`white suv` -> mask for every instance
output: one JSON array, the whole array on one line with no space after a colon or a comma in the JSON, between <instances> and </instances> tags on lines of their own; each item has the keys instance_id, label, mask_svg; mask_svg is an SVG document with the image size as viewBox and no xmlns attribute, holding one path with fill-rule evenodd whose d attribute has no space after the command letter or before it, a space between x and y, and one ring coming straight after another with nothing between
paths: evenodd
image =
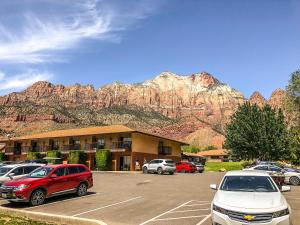
<instances>
[{"instance_id":1,"label":"white suv","mask_svg":"<svg viewBox=\"0 0 300 225\"><path fill-rule=\"evenodd\" d=\"M45 164L40 164L31 163L27 164L13 164L0 167L0 186L5 182L14 179L20 178L25 176L34 170L44 165Z\"/></svg>"},{"instance_id":2,"label":"white suv","mask_svg":"<svg viewBox=\"0 0 300 225\"><path fill-rule=\"evenodd\" d=\"M142 168L143 173L149 173L147 172L157 173L160 175L165 174L163 173L168 173L172 175L173 175L176 169L176 167L174 161L170 159L155 159L147 163L145 163Z\"/></svg>"},{"instance_id":3,"label":"white suv","mask_svg":"<svg viewBox=\"0 0 300 225\"><path fill-rule=\"evenodd\" d=\"M253 224L276 225L290 225L290 214L291 210L286 200L273 180L267 173L258 171L231 171L226 174L221 182L220 188L216 184L210 185L211 188L217 190L217 191L213 200L211 209L213 225L238 225ZM282 186L282 191L289 191L291 187L287 186Z\"/></svg>"}]
</instances>

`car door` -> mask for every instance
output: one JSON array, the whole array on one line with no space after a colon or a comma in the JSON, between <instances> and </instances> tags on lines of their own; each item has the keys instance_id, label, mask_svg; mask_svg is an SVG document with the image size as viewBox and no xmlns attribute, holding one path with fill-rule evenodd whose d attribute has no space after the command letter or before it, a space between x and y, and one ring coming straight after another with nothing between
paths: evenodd
<instances>
[{"instance_id":1,"label":"car door","mask_svg":"<svg viewBox=\"0 0 300 225\"><path fill-rule=\"evenodd\" d=\"M149 163L148 170L153 171L154 169L154 164L156 160L151 160Z\"/></svg>"},{"instance_id":2,"label":"car door","mask_svg":"<svg viewBox=\"0 0 300 225\"><path fill-rule=\"evenodd\" d=\"M78 186L80 182L80 177L79 173L78 166L68 166L66 167L67 171L66 178L67 180L65 184L65 189L68 190L76 189Z\"/></svg>"},{"instance_id":3,"label":"car door","mask_svg":"<svg viewBox=\"0 0 300 225\"><path fill-rule=\"evenodd\" d=\"M11 171L8 175L13 174L12 176L14 180L15 179L20 178L24 176L24 166L20 166L16 168Z\"/></svg>"},{"instance_id":4,"label":"car door","mask_svg":"<svg viewBox=\"0 0 300 225\"><path fill-rule=\"evenodd\" d=\"M65 189L66 191L67 179L65 175L66 173L66 167L64 166L65 167L60 167L55 169L52 174L54 174L58 177L53 178L50 176L49 180L48 187L47 191L49 195L55 195L64 193Z\"/></svg>"}]
</instances>

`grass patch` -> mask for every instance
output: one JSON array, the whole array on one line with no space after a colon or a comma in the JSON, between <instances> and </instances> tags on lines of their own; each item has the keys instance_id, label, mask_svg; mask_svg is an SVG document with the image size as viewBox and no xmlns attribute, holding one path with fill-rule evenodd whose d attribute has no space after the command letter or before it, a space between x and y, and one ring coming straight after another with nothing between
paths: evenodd
<instances>
[{"instance_id":1,"label":"grass patch","mask_svg":"<svg viewBox=\"0 0 300 225\"><path fill-rule=\"evenodd\" d=\"M56 225L52 223L49 223L36 221L26 218L21 217L17 217L1 213L0 214L0 224L3 225Z\"/></svg>"},{"instance_id":2,"label":"grass patch","mask_svg":"<svg viewBox=\"0 0 300 225\"><path fill-rule=\"evenodd\" d=\"M243 169L243 165L242 167L243 162L206 162L205 169L205 171L218 171L223 168L227 170L226 171L236 170L240 170Z\"/></svg>"}]
</instances>

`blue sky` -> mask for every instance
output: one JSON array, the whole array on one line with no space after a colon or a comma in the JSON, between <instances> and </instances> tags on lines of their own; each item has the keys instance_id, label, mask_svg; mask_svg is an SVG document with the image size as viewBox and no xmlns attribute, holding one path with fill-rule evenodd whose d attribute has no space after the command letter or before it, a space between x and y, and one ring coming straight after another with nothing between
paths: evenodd
<instances>
[{"instance_id":1,"label":"blue sky","mask_svg":"<svg viewBox=\"0 0 300 225\"><path fill-rule=\"evenodd\" d=\"M140 82L152 78L163 71L171 71L178 74L186 75L206 70L220 80L243 92L247 98L258 89L267 99L275 88L284 88L289 78L290 73L299 68L300 58L300 1L296 0L131 0L89 0L85 1L61 0L7 0L1 2L0 9L0 94L22 90L38 80L42 80L69 85L76 83L93 84L95 88L114 81L126 83Z\"/></svg>"}]
</instances>

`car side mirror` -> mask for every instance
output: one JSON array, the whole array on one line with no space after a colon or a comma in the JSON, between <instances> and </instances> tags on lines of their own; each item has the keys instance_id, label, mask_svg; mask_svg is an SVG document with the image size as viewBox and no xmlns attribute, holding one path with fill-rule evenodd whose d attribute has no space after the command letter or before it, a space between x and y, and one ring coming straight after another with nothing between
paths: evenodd
<instances>
[{"instance_id":1,"label":"car side mirror","mask_svg":"<svg viewBox=\"0 0 300 225\"><path fill-rule=\"evenodd\" d=\"M57 174L53 174L49 177L52 178L57 178L58 177Z\"/></svg>"},{"instance_id":2,"label":"car side mirror","mask_svg":"<svg viewBox=\"0 0 300 225\"><path fill-rule=\"evenodd\" d=\"M281 192L287 192L291 190L290 186L282 186L281 188Z\"/></svg>"},{"instance_id":3,"label":"car side mirror","mask_svg":"<svg viewBox=\"0 0 300 225\"><path fill-rule=\"evenodd\" d=\"M210 184L210 188L214 190L217 190L217 184Z\"/></svg>"}]
</instances>

